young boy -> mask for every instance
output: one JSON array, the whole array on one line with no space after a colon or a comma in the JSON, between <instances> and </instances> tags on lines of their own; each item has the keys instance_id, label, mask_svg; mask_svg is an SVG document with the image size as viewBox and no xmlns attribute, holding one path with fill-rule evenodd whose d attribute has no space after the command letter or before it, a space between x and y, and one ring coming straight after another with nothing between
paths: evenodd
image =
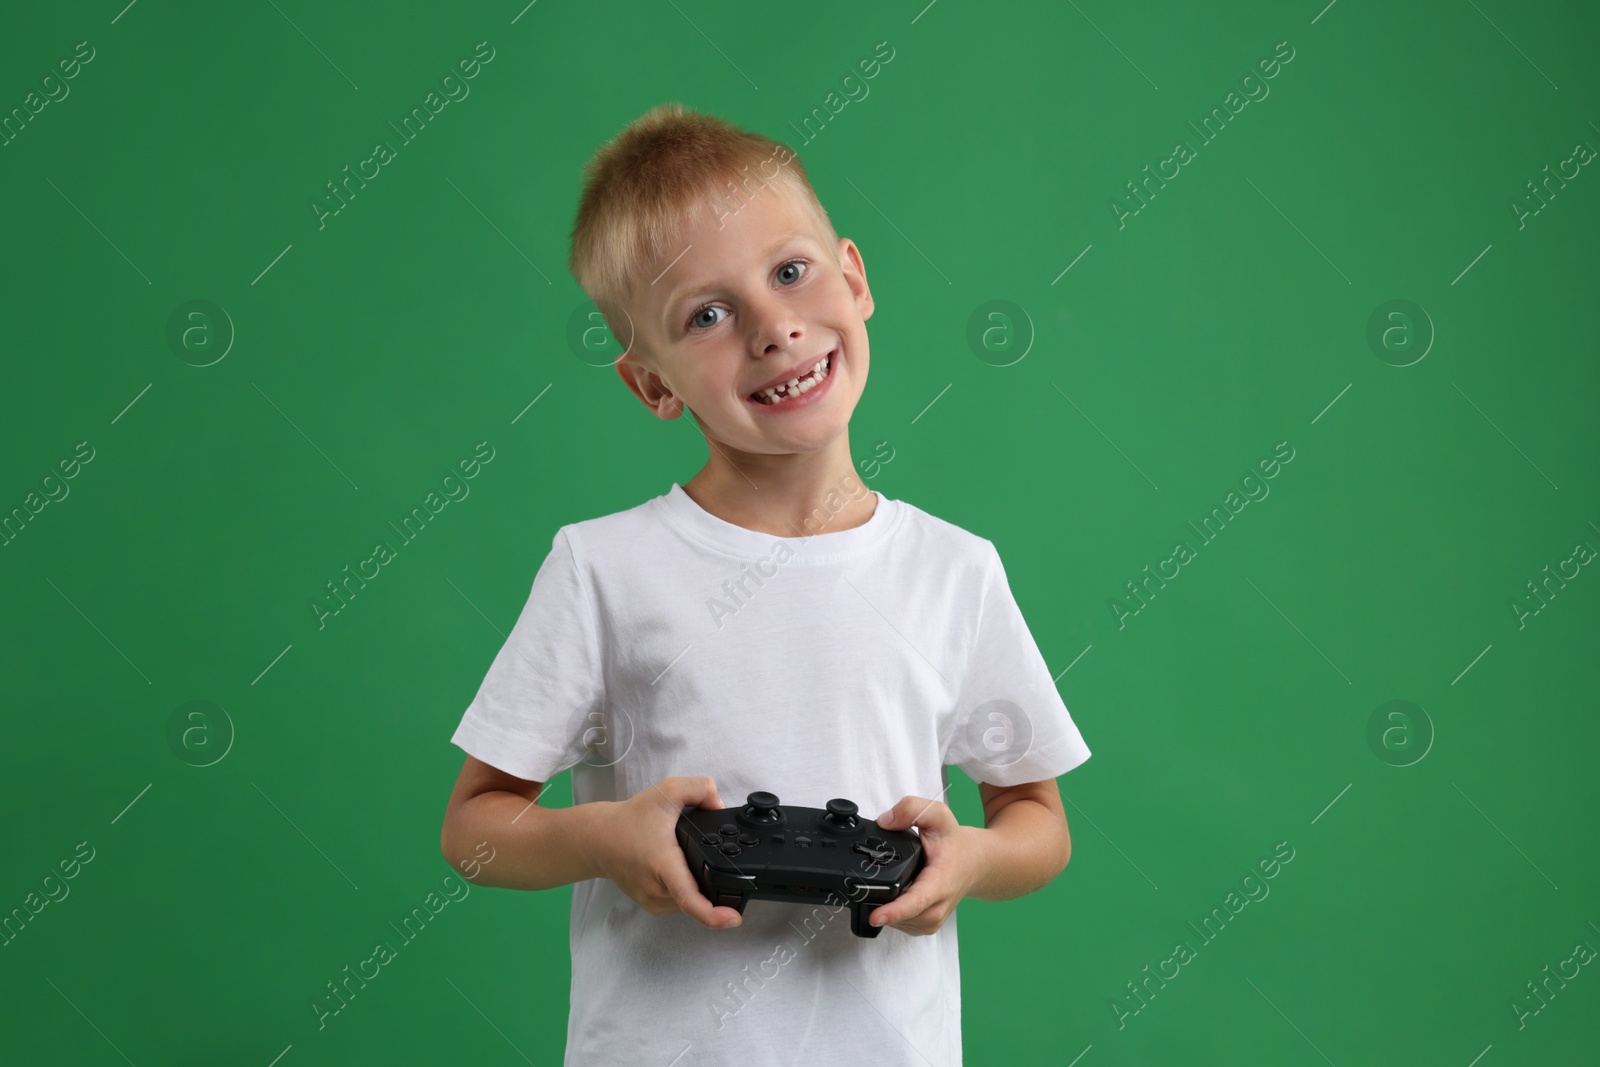
<instances>
[{"instance_id":1,"label":"young boy","mask_svg":"<svg viewBox=\"0 0 1600 1067\"><path fill-rule=\"evenodd\" d=\"M1019 611L993 543L862 485L852 464L848 422L868 380L871 297L859 248L837 234L788 147L671 103L649 111L601 149L587 167L569 267L627 349L615 368L634 395L659 419L689 412L708 445L707 463L690 481L631 509L559 527L520 616L451 739L468 754L445 815L441 849L453 865L486 840L496 858L480 867L475 883L532 890L573 884L567 1065L960 1065L961 1041L956 906L963 897L999 901L1039 890L1064 869L1072 848L1056 778L1090 757ZM786 806L824 807L830 798L850 798L887 828L919 833L927 863L900 898L874 909L879 937L853 935L847 906L751 900L742 915L701 895L673 832L683 809L737 807L755 790L773 791ZM946 802L948 764L978 781L986 826L959 825ZM543 782L572 767L573 806L538 807Z\"/></svg>"}]
</instances>

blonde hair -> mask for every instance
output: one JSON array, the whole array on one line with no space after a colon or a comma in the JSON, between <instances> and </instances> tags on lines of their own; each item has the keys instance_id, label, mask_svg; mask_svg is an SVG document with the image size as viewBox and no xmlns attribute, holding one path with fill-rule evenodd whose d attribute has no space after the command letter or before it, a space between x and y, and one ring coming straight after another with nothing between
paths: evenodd
<instances>
[{"instance_id":1,"label":"blonde hair","mask_svg":"<svg viewBox=\"0 0 1600 1067\"><path fill-rule=\"evenodd\" d=\"M596 151L584 168L582 192L571 239L568 267L578 284L595 303L621 344L631 345L631 331L618 331L619 319L638 281L651 279L668 265L663 259L682 250L672 246L692 210L716 196L730 214L771 185L791 191L814 222L830 256L836 258L838 237L796 154L786 144L738 128L716 116L694 112L673 101L649 109Z\"/></svg>"}]
</instances>

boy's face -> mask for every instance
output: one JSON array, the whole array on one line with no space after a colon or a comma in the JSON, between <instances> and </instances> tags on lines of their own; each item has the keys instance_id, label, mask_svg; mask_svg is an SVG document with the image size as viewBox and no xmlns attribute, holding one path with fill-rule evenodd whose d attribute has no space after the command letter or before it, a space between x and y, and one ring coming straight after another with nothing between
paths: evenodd
<instances>
[{"instance_id":1,"label":"boy's face","mask_svg":"<svg viewBox=\"0 0 1600 1067\"><path fill-rule=\"evenodd\" d=\"M711 444L735 463L747 457L818 453L837 442L848 452L847 425L866 383L870 355L864 320L872 315L873 303L858 248L846 237L833 250L789 189L771 184L743 202L710 200L687 217L679 242L653 269L657 275L636 280L627 312L634 330L631 346L616 366L625 383L659 417L672 420L688 407ZM776 383L805 378L826 357L825 373L809 390L771 404L754 396Z\"/></svg>"}]
</instances>

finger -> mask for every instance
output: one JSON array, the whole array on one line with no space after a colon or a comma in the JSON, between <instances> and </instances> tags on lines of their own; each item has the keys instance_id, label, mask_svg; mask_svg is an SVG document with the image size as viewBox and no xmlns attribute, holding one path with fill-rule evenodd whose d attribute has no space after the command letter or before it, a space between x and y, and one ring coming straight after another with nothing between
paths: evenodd
<instances>
[{"instance_id":1,"label":"finger","mask_svg":"<svg viewBox=\"0 0 1600 1067\"><path fill-rule=\"evenodd\" d=\"M710 776L697 776L685 780L691 785L686 795L686 800L700 808L708 810L718 810L724 807L719 795L715 780Z\"/></svg>"},{"instance_id":2,"label":"finger","mask_svg":"<svg viewBox=\"0 0 1600 1067\"><path fill-rule=\"evenodd\" d=\"M908 829L913 826L938 831L947 830L954 821L953 812L940 801L911 795L907 795L876 821L886 829Z\"/></svg>"},{"instance_id":3,"label":"finger","mask_svg":"<svg viewBox=\"0 0 1600 1067\"><path fill-rule=\"evenodd\" d=\"M723 805L718 794L714 779L708 776L668 778L659 783L651 783L650 788L670 807L680 812L687 807L695 807L712 810L722 809Z\"/></svg>"},{"instance_id":4,"label":"finger","mask_svg":"<svg viewBox=\"0 0 1600 1067\"><path fill-rule=\"evenodd\" d=\"M714 905L700 890L698 885L689 871L686 863L679 863L679 870L668 876L666 886L680 910L708 928L719 929L737 926L743 921L740 914L735 908Z\"/></svg>"},{"instance_id":5,"label":"finger","mask_svg":"<svg viewBox=\"0 0 1600 1067\"><path fill-rule=\"evenodd\" d=\"M898 821L901 817L902 810L907 804L918 799L910 796L905 796L875 820L883 829L894 829L899 828Z\"/></svg>"},{"instance_id":6,"label":"finger","mask_svg":"<svg viewBox=\"0 0 1600 1067\"><path fill-rule=\"evenodd\" d=\"M901 896L870 913L869 920L873 925L888 925L914 918L926 910L939 895L939 889L935 879L927 876L928 868L924 868Z\"/></svg>"}]
</instances>

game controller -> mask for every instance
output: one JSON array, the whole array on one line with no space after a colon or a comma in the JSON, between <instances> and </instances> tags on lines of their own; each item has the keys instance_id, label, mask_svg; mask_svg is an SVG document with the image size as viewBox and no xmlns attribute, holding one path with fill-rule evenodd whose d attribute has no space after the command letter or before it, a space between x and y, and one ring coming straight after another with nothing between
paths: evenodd
<instances>
[{"instance_id":1,"label":"game controller","mask_svg":"<svg viewBox=\"0 0 1600 1067\"><path fill-rule=\"evenodd\" d=\"M736 809L686 808L677 824L677 837L700 890L714 905L731 907L743 914L747 902L753 899L852 905L851 930L857 937L876 938L882 929L868 924L870 912L901 895L925 863L919 836L915 832L884 830L873 820L860 817L856 803L846 799L829 799L825 809L780 805L777 795L759 790L748 794L746 805Z\"/></svg>"}]
</instances>

